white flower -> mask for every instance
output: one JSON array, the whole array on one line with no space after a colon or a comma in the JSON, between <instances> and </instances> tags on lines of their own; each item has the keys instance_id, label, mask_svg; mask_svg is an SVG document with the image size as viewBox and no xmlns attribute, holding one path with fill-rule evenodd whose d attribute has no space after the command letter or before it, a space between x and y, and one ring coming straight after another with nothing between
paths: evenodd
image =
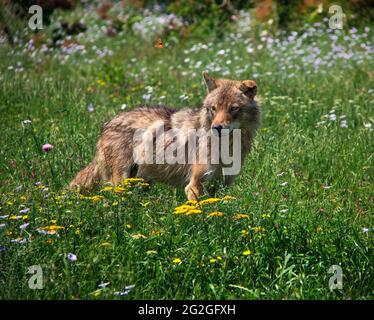
<instances>
[{"instance_id":1,"label":"white flower","mask_svg":"<svg viewBox=\"0 0 374 320\"><path fill-rule=\"evenodd\" d=\"M278 212L284 213L288 212L288 209L282 209Z\"/></svg>"},{"instance_id":2,"label":"white flower","mask_svg":"<svg viewBox=\"0 0 374 320\"><path fill-rule=\"evenodd\" d=\"M69 261L73 262L77 261L77 257L76 255L72 253L68 253L67 257Z\"/></svg>"},{"instance_id":3,"label":"white flower","mask_svg":"<svg viewBox=\"0 0 374 320\"><path fill-rule=\"evenodd\" d=\"M284 186L288 185L288 182L284 182L280 184L280 186Z\"/></svg>"},{"instance_id":4,"label":"white flower","mask_svg":"<svg viewBox=\"0 0 374 320\"><path fill-rule=\"evenodd\" d=\"M128 106L126 104L122 104L121 106L121 110L123 110Z\"/></svg>"}]
</instances>

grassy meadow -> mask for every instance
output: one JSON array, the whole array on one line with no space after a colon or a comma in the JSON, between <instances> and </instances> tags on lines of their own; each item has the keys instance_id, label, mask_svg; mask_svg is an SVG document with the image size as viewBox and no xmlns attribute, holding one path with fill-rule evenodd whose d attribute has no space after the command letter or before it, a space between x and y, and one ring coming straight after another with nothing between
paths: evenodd
<instances>
[{"instance_id":1,"label":"grassy meadow","mask_svg":"<svg viewBox=\"0 0 374 320\"><path fill-rule=\"evenodd\" d=\"M374 150L373 127L374 123L373 34L371 28L359 29L327 30L327 22L308 26L289 34L274 34L264 31L256 35L240 30L229 30L220 39L213 34L179 39L175 37L164 38L164 48L154 47L155 38L147 39L125 31L109 38L94 12L79 12L88 30L68 39L59 46L20 41L11 46L3 41L0 45L0 128L2 144L0 151L0 299L372 299L374 284L373 250ZM184 193L169 186L129 180L118 188L101 187L86 195L70 192L66 187L77 171L90 162L101 126L115 115L139 105L161 104L177 108L200 105L206 93L201 74L205 70L215 77L256 80L263 114L263 124L239 177L230 188L221 188L214 199L205 197L202 202L186 207ZM28 267L39 264L43 270L43 289L30 289ZM340 265L343 272L343 289L329 290L329 267ZM43 152L42 145L53 144L52 151Z\"/></svg>"}]
</instances>

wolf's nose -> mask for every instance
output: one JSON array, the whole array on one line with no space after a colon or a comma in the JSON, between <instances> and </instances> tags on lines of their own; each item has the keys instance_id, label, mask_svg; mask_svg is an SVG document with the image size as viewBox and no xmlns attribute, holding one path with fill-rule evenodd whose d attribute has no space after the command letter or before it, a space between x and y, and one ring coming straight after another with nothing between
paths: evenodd
<instances>
[{"instance_id":1,"label":"wolf's nose","mask_svg":"<svg viewBox=\"0 0 374 320\"><path fill-rule=\"evenodd\" d=\"M221 134L222 126L220 125L213 125L212 128L214 131L215 129L220 137Z\"/></svg>"}]
</instances>

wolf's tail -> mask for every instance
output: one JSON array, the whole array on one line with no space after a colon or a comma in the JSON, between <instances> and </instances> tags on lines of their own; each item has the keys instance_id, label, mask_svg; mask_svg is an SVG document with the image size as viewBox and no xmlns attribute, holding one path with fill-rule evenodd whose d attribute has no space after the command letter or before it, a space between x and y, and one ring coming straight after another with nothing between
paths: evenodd
<instances>
[{"instance_id":1,"label":"wolf's tail","mask_svg":"<svg viewBox=\"0 0 374 320\"><path fill-rule=\"evenodd\" d=\"M97 182L98 181L98 177L96 167L96 163L94 159L88 166L79 172L78 173L75 177L70 184L70 189L76 190L77 189L88 190L92 189Z\"/></svg>"}]
</instances>

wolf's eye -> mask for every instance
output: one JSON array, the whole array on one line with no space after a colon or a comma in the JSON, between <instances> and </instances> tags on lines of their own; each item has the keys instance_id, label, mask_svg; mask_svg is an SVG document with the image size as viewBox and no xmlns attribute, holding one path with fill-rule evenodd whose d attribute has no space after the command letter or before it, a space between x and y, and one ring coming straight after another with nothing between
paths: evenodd
<instances>
[{"instance_id":1,"label":"wolf's eye","mask_svg":"<svg viewBox=\"0 0 374 320\"><path fill-rule=\"evenodd\" d=\"M230 108L230 112L234 113L238 111L239 111L239 107L234 106Z\"/></svg>"}]
</instances>

